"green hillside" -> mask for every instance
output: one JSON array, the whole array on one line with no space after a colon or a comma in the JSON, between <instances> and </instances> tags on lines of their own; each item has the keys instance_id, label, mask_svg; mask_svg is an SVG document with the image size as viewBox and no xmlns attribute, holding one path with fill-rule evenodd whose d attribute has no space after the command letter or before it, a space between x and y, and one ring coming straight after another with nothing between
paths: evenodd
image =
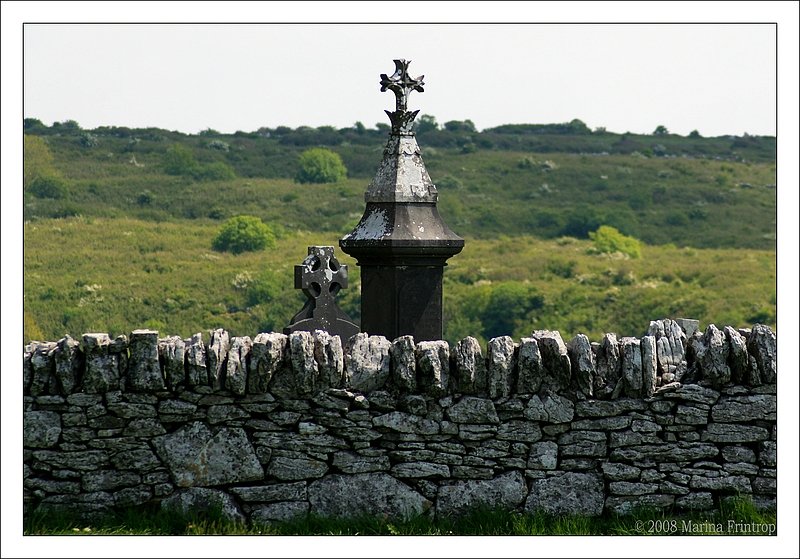
<instances>
[{"instance_id":1,"label":"green hillside","mask_svg":"<svg viewBox=\"0 0 800 559\"><path fill-rule=\"evenodd\" d=\"M560 329L566 337L583 331L594 338L607 331L640 336L650 319L676 315L740 327L763 321L775 328L777 306L775 273L776 205L775 137L710 138L592 132L575 122L562 125L515 125L477 132L468 120L437 126L425 117L417 135L428 169L440 192L439 210L449 226L468 240L464 252L451 260L445 274L446 337L524 335L534 328ZM303 302L292 286L292 267L304 258L307 244L333 244L356 224L364 208L363 194L381 158L387 130L381 127L269 129L225 135L208 130L194 136L157 129L101 128L89 131L70 121L48 127L27 118L24 198L25 298L25 338L52 339L96 330L119 334L144 325L184 337L204 329L222 327L238 335L282 328ZM212 250L212 239L227 218L242 214L258 216L278 234L277 247L236 255ZM316 145L338 152L348 169L348 178L332 184L300 184L294 181L301 151ZM640 259L598 253L588 234L607 224L643 243ZM337 254L351 269L351 288L343 292L343 307L358 318L358 267L337 249Z\"/></svg>"}]
</instances>

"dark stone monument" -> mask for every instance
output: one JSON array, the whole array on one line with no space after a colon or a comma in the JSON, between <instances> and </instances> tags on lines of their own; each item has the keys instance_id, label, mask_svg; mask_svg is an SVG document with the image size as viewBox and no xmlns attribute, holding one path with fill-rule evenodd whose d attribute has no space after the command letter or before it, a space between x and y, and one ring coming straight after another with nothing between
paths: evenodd
<instances>
[{"instance_id":1,"label":"dark stone monument","mask_svg":"<svg viewBox=\"0 0 800 559\"><path fill-rule=\"evenodd\" d=\"M437 211L437 191L426 170L412 127L413 120L419 111L407 111L408 96L413 91L423 92L423 76L413 79L406 73L410 61L395 59L396 70L392 76L381 74L381 91L391 90L396 95L396 111L386 111L391 121L391 132L376 175L365 193L366 209L355 229L338 241L342 250L356 259L361 269L361 330L371 335L382 335L391 340L403 335L412 335L417 341L442 339L442 277L446 260L462 250L465 241L447 227Z\"/></svg>"},{"instance_id":2,"label":"dark stone monument","mask_svg":"<svg viewBox=\"0 0 800 559\"><path fill-rule=\"evenodd\" d=\"M352 336L359 332L359 327L336 305L335 296L340 290L347 287L347 265L340 265L334 254L334 248L330 246L309 246L308 255L301 264L295 266L295 288L302 289L308 299L303 307L291 320L290 325L283 329L285 335L297 331L326 330L330 335L339 335L344 346Z\"/></svg>"}]
</instances>

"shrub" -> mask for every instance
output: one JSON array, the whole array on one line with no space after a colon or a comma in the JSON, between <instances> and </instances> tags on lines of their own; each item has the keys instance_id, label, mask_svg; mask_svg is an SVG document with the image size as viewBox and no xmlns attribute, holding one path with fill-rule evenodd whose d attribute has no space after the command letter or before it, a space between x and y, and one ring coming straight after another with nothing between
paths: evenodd
<instances>
[{"instance_id":1,"label":"shrub","mask_svg":"<svg viewBox=\"0 0 800 559\"><path fill-rule=\"evenodd\" d=\"M28 190L35 196L39 198L61 199L66 197L69 192L68 186L65 180L55 175L42 175L34 178Z\"/></svg>"},{"instance_id":2,"label":"shrub","mask_svg":"<svg viewBox=\"0 0 800 559\"><path fill-rule=\"evenodd\" d=\"M223 162L218 161L205 165L201 165L194 168L192 175L196 180L230 180L236 177L234 170L230 166Z\"/></svg>"},{"instance_id":3,"label":"shrub","mask_svg":"<svg viewBox=\"0 0 800 559\"><path fill-rule=\"evenodd\" d=\"M613 227L605 225L601 225L595 232L589 232L589 237L593 240L595 249L599 252L604 253L613 253L618 252L629 256L632 258L639 258L641 255L641 249L640 242L635 238L626 236Z\"/></svg>"},{"instance_id":4,"label":"shrub","mask_svg":"<svg viewBox=\"0 0 800 559\"><path fill-rule=\"evenodd\" d=\"M271 228L259 218L255 216L240 215L227 220L213 241L214 250L231 252L237 254L244 252L261 250L275 245L275 236Z\"/></svg>"},{"instance_id":5,"label":"shrub","mask_svg":"<svg viewBox=\"0 0 800 559\"><path fill-rule=\"evenodd\" d=\"M38 136L28 135L24 135L23 158L23 184L25 188L31 185L36 178L45 175L55 176L56 172L53 163L53 157L45 140Z\"/></svg>"},{"instance_id":6,"label":"shrub","mask_svg":"<svg viewBox=\"0 0 800 559\"><path fill-rule=\"evenodd\" d=\"M301 153L299 160L299 169L296 175L295 180L300 183L334 183L346 178L347 170L339 154L324 148L312 148Z\"/></svg>"},{"instance_id":7,"label":"shrub","mask_svg":"<svg viewBox=\"0 0 800 559\"><path fill-rule=\"evenodd\" d=\"M198 165L193 154L190 149L180 144L174 144L168 148L163 158L162 162L164 170L167 174L174 175L185 175L194 173Z\"/></svg>"}]
</instances>

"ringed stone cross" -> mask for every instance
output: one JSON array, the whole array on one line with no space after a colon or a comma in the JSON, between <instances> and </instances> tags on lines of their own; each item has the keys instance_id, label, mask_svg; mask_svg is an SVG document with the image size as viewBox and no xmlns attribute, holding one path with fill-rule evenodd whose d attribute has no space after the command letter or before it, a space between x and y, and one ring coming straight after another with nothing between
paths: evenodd
<instances>
[{"instance_id":1,"label":"ringed stone cross","mask_svg":"<svg viewBox=\"0 0 800 559\"><path fill-rule=\"evenodd\" d=\"M287 334L296 331L312 331L318 329L327 331L330 335L339 335L345 345L350 337L360 331L359 327L338 307L335 298L340 290L347 287L347 266L340 264L334 255L334 246L309 246L308 255L301 264L295 266L295 288L301 289L308 299L302 310L293 317L290 324L283 331Z\"/></svg>"},{"instance_id":2,"label":"ringed stone cross","mask_svg":"<svg viewBox=\"0 0 800 559\"><path fill-rule=\"evenodd\" d=\"M382 92L390 90L396 95L396 108L395 112L385 111L389 117L392 124L392 132L401 135L409 135L411 131L411 124L419 111L407 111L408 97L412 91L424 92L423 87L424 83L422 75L412 79L408 74L408 67L411 61L403 59L394 59L396 70L392 75L382 74L380 83Z\"/></svg>"}]
</instances>

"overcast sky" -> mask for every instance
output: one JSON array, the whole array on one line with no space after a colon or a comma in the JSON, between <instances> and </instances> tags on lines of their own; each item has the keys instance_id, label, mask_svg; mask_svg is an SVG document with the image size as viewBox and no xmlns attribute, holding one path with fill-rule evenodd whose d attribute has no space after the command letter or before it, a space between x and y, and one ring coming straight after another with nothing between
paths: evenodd
<instances>
[{"instance_id":1,"label":"overcast sky","mask_svg":"<svg viewBox=\"0 0 800 559\"><path fill-rule=\"evenodd\" d=\"M616 132L651 133L658 124L684 135L695 129L705 136L776 133L776 24L477 24L241 24L29 24L24 26L24 115L47 122L75 119L86 129L104 125L165 128L194 134L208 127L227 133L255 130L262 126L352 126L357 120L370 127L387 120L382 109L394 107L393 94L379 92L379 73L393 73L393 58L411 59L410 74L425 74L425 93L412 95L410 105L440 121L471 119L479 129L510 123L556 123L579 118L592 128L601 126Z\"/></svg>"}]
</instances>

